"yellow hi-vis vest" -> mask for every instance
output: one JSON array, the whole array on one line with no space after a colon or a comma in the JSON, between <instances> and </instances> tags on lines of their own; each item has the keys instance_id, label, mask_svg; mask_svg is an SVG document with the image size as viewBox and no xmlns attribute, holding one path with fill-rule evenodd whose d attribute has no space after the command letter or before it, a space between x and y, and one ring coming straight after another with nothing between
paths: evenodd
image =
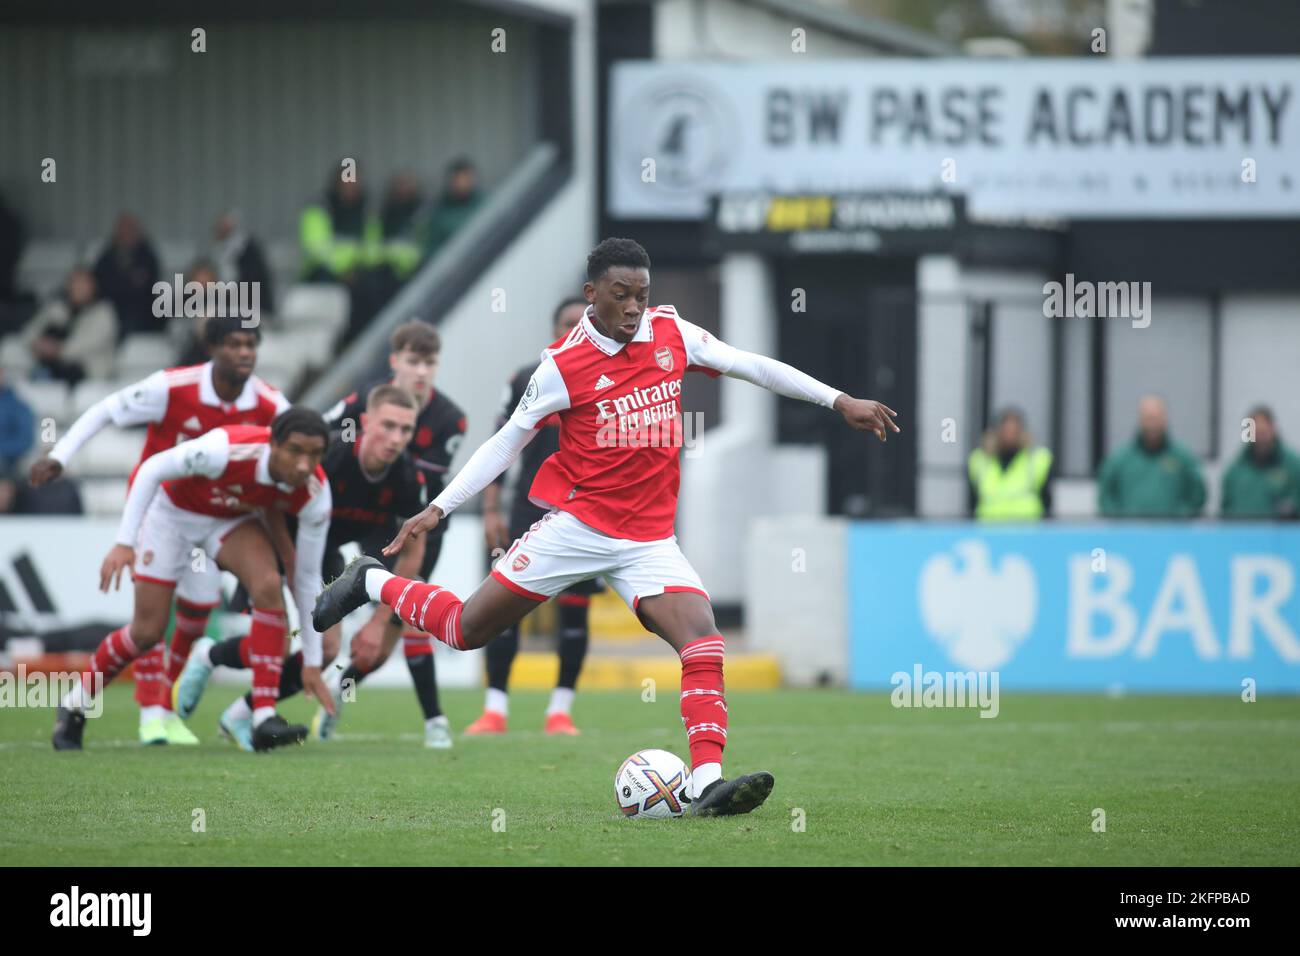
<instances>
[{"instance_id":1,"label":"yellow hi-vis vest","mask_svg":"<svg viewBox=\"0 0 1300 956\"><path fill-rule=\"evenodd\" d=\"M968 472L977 497L976 518L983 520L1036 520L1041 518L1043 510L1040 492L1047 478L1052 462L1052 453L1046 448L1036 447L1022 450L1013 457L1004 472L997 456L978 449L972 452L968 461Z\"/></svg>"}]
</instances>

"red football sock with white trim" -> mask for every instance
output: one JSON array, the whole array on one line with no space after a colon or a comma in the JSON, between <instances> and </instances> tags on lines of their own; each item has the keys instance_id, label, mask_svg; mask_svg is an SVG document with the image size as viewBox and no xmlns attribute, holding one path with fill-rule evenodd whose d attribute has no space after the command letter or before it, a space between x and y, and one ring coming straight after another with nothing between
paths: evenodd
<instances>
[{"instance_id":1,"label":"red football sock with white trim","mask_svg":"<svg viewBox=\"0 0 1300 956\"><path fill-rule=\"evenodd\" d=\"M429 634L423 632L404 629L401 635L403 645L404 657L408 659L420 657L434 653L433 641Z\"/></svg>"},{"instance_id":2,"label":"red football sock with white trim","mask_svg":"<svg viewBox=\"0 0 1300 956\"><path fill-rule=\"evenodd\" d=\"M169 705L165 700L169 690L164 685L166 671L165 642L160 641L136 658L133 673L135 683L134 698L140 708Z\"/></svg>"},{"instance_id":3,"label":"red football sock with white trim","mask_svg":"<svg viewBox=\"0 0 1300 956\"><path fill-rule=\"evenodd\" d=\"M92 653L88 669L82 673L80 685L75 687L64 699L63 706L79 710L84 709L86 702L122 672L140 653L130 636L130 630L128 625L111 632Z\"/></svg>"},{"instance_id":4,"label":"red football sock with white trim","mask_svg":"<svg viewBox=\"0 0 1300 956\"><path fill-rule=\"evenodd\" d=\"M721 777L721 763L727 735L727 712L723 678L724 644L721 635L711 635L688 643L680 652L682 667L680 708L687 733L692 767L693 796L697 796L704 786Z\"/></svg>"},{"instance_id":5,"label":"red football sock with white trim","mask_svg":"<svg viewBox=\"0 0 1300 956\"><path fill-rule=\"evenodd\" d=\"M188 658L193 642L203 635L206 630L210 613L215 605L196 605L185 601L177 600L175 625L168 653L164 687L164 700L162 705L171 710L171 688L183 669Z\"/></svg>"},{"instance_id":6,"label":"red football sock with white trim","mask_svg":"<svg viewBox=\"0 0 1300 956\"><path fill-rule=\"evenodd\" d=\"M257 716L259 710L263 710L263 717L271 715L264 711L268 708L273 712L278 696L285 649L286 616L284 611L252 608L252 624L247 640L249 662L253 671L252 698L256 722L260 722Z\"/></svg>"},{"instance_id":7,"label":"red football sock with white trim","mask_svg":"<svg viewBox=\"0 0 1300 956\"><path fill-rule=\"evenodd\" d=\"M466 650L460 625L463 602L445 587L394 576L384 582L381 591L381 601L393 610L406 623L417 630L425 631L455 650Z\"/></svg>"}]
</instances>

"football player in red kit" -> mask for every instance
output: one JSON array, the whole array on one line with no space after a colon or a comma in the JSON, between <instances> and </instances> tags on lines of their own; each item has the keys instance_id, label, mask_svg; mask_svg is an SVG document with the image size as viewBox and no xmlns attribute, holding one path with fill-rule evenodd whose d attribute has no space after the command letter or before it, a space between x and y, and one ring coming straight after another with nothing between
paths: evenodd
<instances>
[{"instance_id":1,"label":"football player in red kit","mask_svg":"<svg viewBox=\"0 0 1300 956\"><path fill-rule=\"evenodd\" d=\"M893 410L877 402L848 396L777 360L731 347L678 316L672 306L649 307L650 261L643 247L630 239L606 239L589 255L584 293L591 306L577 327L546 351L509 422L486 442L424 512L408 520L385 552L396 552L412 534L423 534L508 467L552 415L560 419L560 448L540 468L528 497L551 510L516 541L466 603L445 588L393 576L375 558L360 557L323 591L315 606L315 627L326 628L371 598L384 602L407 621L455 649L480 648L543 601L578 582L599 575L629 604L645 626L677 650L682 661L681 709L692 762L691 813L703 816L739 814L756 809L771 792L775 779L765 770L725 780L721 766L728 721L723 682L724 646L703 584L679 548L674 532L682 438L679 398L685 371L727 375L836 410L852 428L873 431L882 442L896 427Z\"/></svg>"},{"instance_id":2,"label":"football player in red kit","mask_svg":"<svg viewBox=\"0 0 1300 956\"><path fill-rule=\"evenodd\" d=\"M101 400L78 418L47 456L32 464L30 480L34 487L60 476L77 450L105 427L148 426L144 445L131 480L149 457L223 425L240 424L266 426L290 404L280 392L253 374L260 337L257 327L246 328L239 317L208 317L202 335L212 360L204 364L162 370ZM205 631L210 612L221 600L221 571L211 562L204 562L196 569L187 564L176 582L176 613L169 654L162 639L135 661L135 698L141 709L139 737L143 744L197 744L198 740L173 711L170 688L185 664L192 642Z\"/></svg>"},{"instance_id":3,"label":"football player in red kit","mask_svg":"<svg viewBox=\"0 0 1300 956\"><path fill-rule=\"evenodd\" d=\"M306 738L306 726L290 726L274 711L287 644L286 617L277 554L256 513L262 509L279 509L298 517L293 591L302 621L303 688L330 709L334 704L321 679L322 639L310 622L312 603L321 586L321 565L331 512L330 488L320 465L328 439L328 428L318 412L301 406L285 410L269 427L227 425L151 457L136 472L115 544L102 565L100 588L119 587L123 571L129 567L134 581L134 613L130 624L109 634L93 654L90 667L60 705L53 738L54 749L81 749L87 699L163 636L174 588L196 548L234 574L247 589L253 602L249 663L253 670L253 746L261 751Z\"/></svg>"}]
</instances>

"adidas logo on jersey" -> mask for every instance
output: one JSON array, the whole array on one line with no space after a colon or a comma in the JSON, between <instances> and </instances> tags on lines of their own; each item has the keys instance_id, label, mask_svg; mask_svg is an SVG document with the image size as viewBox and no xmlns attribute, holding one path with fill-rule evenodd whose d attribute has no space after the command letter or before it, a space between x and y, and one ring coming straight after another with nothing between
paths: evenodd
<instances>
[{"instance_id":1,"label":"adidas logo on jersey","mask_svg":"<svg viewBox=\"0 0 1300 956\"><path fill-rule=\"evenodd\" d=\"M601 390L612 386L616 383L606 375L602 374L594 387L595 390Z\"/></svg>"},{"instance_id":2,"label":"adidas logo on jersey","mask_svg":"<svg viewBox=\"0 0 1300 956\"><path fill-rule=\"evenodd\" d=\"M201 431L202 427L200 422L196 416L192 416L182 424L182 429L192 431Z\"/></svg>"}]
</instances>

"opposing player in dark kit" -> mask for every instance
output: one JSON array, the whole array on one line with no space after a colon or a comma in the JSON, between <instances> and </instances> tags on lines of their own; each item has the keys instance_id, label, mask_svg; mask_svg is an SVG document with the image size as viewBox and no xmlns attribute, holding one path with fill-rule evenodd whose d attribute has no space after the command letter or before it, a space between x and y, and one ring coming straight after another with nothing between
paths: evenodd
<instances>
[{"instance_id":1,"label":"opposing player in dark kit","mask_svg":"<svg viewBox=\"0 0 1300 956\"><path fill-rule=\"evenodd\" d=\"M413 320L398 327L391 336L389 363L393 375L388 382L412 394L418 403L416 430L408 451L426 482L430 497L442 491L452 460L467 429L467 417L455 402L433 387L441 354L441 337L431 324ZM452 737L440 705L432 641L428 635L408 626L402 634L403 653L424 712L427 745L438 749L452 746ZM336 429L357 428L367 392L351 394L324 413L326 420ZM445 527L426 538L424 555L416 577L427 581L441 552ZM332 728L320 713L312 724L326 737Z\"/></svg>"}]
</instances>

